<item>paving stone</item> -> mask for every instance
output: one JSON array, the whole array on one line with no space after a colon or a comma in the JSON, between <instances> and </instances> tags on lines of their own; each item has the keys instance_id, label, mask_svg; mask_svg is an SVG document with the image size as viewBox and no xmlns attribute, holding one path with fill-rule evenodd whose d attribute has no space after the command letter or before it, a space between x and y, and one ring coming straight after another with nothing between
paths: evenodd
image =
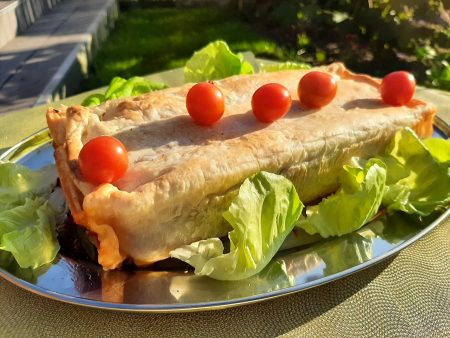
<instances>
[{"instance_id":1,"label":"paving stone","mask_svg":"<svg viewBox=\"0 0 450 338\"><path fill-rule=\"evenodd\" d=\"M51 12L43 16L25 32L0 49L0 113L7 111L15 110L33 106L49 83L53 81L56 73L60 71L61 66L66 63L68 57L73 57L73 51L83 45L89 44L96 29L95 25L98 21L99 15L105 12L106 6L117 6L114 0L65 0L57 5Z\"/></svg>"}]
</instances>

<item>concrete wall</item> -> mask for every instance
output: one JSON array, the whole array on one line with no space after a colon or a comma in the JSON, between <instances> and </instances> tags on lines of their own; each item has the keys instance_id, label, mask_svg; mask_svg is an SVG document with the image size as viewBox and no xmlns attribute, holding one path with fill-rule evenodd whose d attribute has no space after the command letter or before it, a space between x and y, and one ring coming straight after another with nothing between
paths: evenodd
<instances>
[{"instance_id":1,"label":"concrete wall","mask_svg":"<svg viewBox=\"0 0 450 338\"><path fill-rule=\"evenodd\" d=\"M42 15L50 11L60 0L17 0L13 1L4 2L2 7L0 9L0 48L13 39L31 25Z\"/></svg>"},{"instance_id":2,"label":"concrete wall","mask_svg":"<svg viewBox=\"0 0 450 338\"><path fill-rule=\"evenodd\" d=\"M42 105L50 102L59 100L72 95L78 92L80 83L87 75L91 61L100 47L101 43L106 39L114 26L119 14L119 10L117 0L104 0L104 7L98 14L96 20L88 27L86 27L86 31L82 39L74 48L47 85L38 97L34 106Z\"/></svg>"}]
</instances>

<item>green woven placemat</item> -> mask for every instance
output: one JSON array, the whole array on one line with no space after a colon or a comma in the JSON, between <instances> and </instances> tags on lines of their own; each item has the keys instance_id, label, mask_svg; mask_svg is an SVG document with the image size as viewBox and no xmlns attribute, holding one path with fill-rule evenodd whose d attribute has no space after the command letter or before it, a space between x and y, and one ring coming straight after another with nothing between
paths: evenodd
<instances>
[{"instance_id":1,"label":"green woven placemat","mask_svg":"<svg viewBox=\"0 0 450 338\"><path fill-rule=\"evenodd\" d=\"M292 336L325 337L445 337L450 335L450 218L443 224L394 258L335 282L309 290L256 304L218 311L178 314L149 314L117 313L79 307L43 298L18 288L4 280L0 280L0 336L5 337L41 337L45 336L60 337L137 337L152 336L201 337L242 337L287 335Z\"/></svg>"}]
</instances>

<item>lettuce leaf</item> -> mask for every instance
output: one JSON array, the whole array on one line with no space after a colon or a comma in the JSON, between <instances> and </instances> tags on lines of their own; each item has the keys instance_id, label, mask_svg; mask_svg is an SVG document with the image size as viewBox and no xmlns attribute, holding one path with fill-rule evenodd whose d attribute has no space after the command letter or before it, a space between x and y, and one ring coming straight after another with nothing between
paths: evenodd
<instances>
[{"instance_id":1,"label":"lettuce leaf","mask_svg":"<svg viewBox=\"0 0 450 338\"><path fill-rule=\"evenodd\" d=\"M371 159L365 164L364 168L354 167L348 165L344 167L343 173L340 177L341 187L336 193L327 198L322 200L320 204L307 208L307 216L299 221L298 226L311 235L318 233L325 238L331 236L340 236L354 231L360 228L370 220L378 211L382 200L385 187L386 177L386 170L383 162L376 159Z\"/></svg>"},{"instance_id":2,"label":"lettuce leaf","mask_svg":"<svg viewBox=\"0 0 450 338\"><path fill-rule=\"evenodd\" d=\"M423 142L425 146L427 149L437 162L449 165L450 163L450 142L447 138L447 140L436 138L432 138L428 139L425 139Z\"/></svg>"},{"instance_id":3,"label":"lettuce leaf","mask_svg":"<svg viewBox=\"0 0 450 338\"><path fill-rule=\"evenodd\" d=\"M285 70L304 69L309 69L312 67L311 66L305 63L300 63L288 61L287 62L279 63L267 64L261 63L260 66L260 72L273 72Z\"/></svg>"},{"instance_id":4,"label":"lettuce leaf","mask_svg":"<svg viewBox=\"0 0 450 338\"><path fill-rule=\"evenodd\" d=\"M24 204L11 209L0 212L0 249L11 253L21 268L36 268L52 261L56 256L59 249L59 245L56 239L54 213L52 209L43 198L26 199Z\"/></svg>"},{"instance_id":5,"label":"lettuce leaf","mask_svg":"<svg viewBox=\"0 0 450 338\"><path fill-rule=\"evenodd\" d=\"M411 214L425 216L431 214L434 210L442 208L450 203L450 176L449 163L450 143L444 140L440 141L432 139L422 142L411 129L406 128L396 133L395 137L386 150L386 155L380 158L387 164L388 182L383 199L383 204L390 213L396 210Z\"/></svg>"},{"instance_id":6,"label":"lettuce leaf","mask_svg":"<svg viewBox=\"0 0 450 338\"><path fill-rule=\"evenodd\" d=\"M114 77L111 81L109 85L104 94L97 93L89 96L84 99L82 103L83 106L95 106L100 104L108 100L115 99L124 98L132 96L136 96L141 94L163 89L169 87L162 83L155 83L146 79L142 77L135 76L127 80L123 78L119 77Z\"/></svg>"},{"instance_id":7,"label":"lettuce leaf","mask_svg":"<svg viewBox=\"0 0 450 338\"><path fill-rule=\"evenodd\" d=\"M55 233L55 216L65 214L66 209L62 196L62 189L52 192L56 183L56 174L54 166L49 166L37 171L31 170L19 164L7 162L0 164L0 251L9 252L17 262L21 268L36 268L52 261L55 257L59 249Z\"/></svg>"},{"instance_id":8,"label":"lettuce leaf","mask_svg":"<svg viewBox=\"0 0 450 338\"><path fill-rule=\"evenodd\" d=\"M265 172L261 172L246 180L241 186L238 195L223 216L231 225L234 229L229 233L230 245L230 253L224 253L224 248L220 238L213 238L199 241L179 248L171 252L171 256L182 260L193 266L196 274L203 275L220 280L237 280L246 278L254 275L261 271L270 261L294 226L301 213L303 206L293 185L290 181L282 176Z\"/></svg>"},{"instance_id":9,"label":"lettuce leaf","mask_svg":"<svg viewBox=\"0 0 450 338\"><path fill-rule=\"evenodd\" d=\"M35 284L40 276L46 272L52 266L49 264L47 264L35 269L27 268L21 268L11 253L6 251L0 250L0 267L5 270L9 272L15 276L33 284Z\"/></svg>"},{"instance_id":10,"label":"lettuce leaf","mask_svg":"<svg viewBox=\"0 0 450 338\"><path fill-rule=\"evenodd\" d=\"M50 193L56 183L56 172L54 166L48 166L38 171L34 171L16 163L6 162L4 163L0 163L0 211L9 209L24 203L26 198L30 198L40 195L46 195Z\"/></svg>"},{"instance_id":11,"label":"lettuce leaf","mask_svg":"<svg viewBox=\"0 0 450 338\"><path fill-rule=\"evenodd\" d=\"M104 95L105 96L105 100L111 98L114 94L119 92L121 91L121 87L124 86L127 81L126 79L119 77L114 77L111 81Z\"/></svg>"},{"instance_id":12,"label":"lettuce leaf","mask_svg":"<svg viewBox=\"0 0 450 338\"><path fill-rule=\"evenodd\" d=\"M106 100L123 98L126 97L134 96L153 91L162 89L167 88L167 85L160 83L154 83L141 77L136 77L131 78L127 80L120 78L114 78L111 83L110 88L106 91L105 96Z\"/></svg>"},{"instance_id":13,"label":"lettuce leaf","mask_svg":"<svg viewBox=\"0 0 450 338\"><path fill-rule=\"evenodd\" d=\"M248 62L244 60L242 55L233 53L230 49L226 42L218 40L209 44L200 50L194 53L192 57L186 62L184 69L185 82L200 82L210 80L216 80L225 78L233 75L244 74L253 74L254 72L253 66Z\"/></svg>"},{"instance_id":14,"label":"lettuce leaf","mask_svg":"<svg viewBox=\"0 0 450 338\"><path fill-rule=\"evenodd\" d=\"M106 101L105 96L104 94L97 93L95 94L90 95L83 100L82 105L82 106L89 107L100 105L102 102Z\"/></svg>"}]
</instances>

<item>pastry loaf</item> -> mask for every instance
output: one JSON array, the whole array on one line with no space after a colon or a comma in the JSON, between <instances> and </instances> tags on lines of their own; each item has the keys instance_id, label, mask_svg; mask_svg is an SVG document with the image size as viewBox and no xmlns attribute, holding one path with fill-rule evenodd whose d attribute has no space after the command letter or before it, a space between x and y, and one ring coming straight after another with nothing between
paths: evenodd
<instances>
[{"instance_id":1,"label":"pastry loaf","mask_svg":"<svg viewBox=\"0 0 450 338\"><path fill-rule=\"evenodd\" d=\"M225 114L212 128L195 125L185 109L186 95L192 84L188 84L122 100L109 101L95 108L73 107L47 110L47 120L54 142L56 163L64 192L75 221L96 235L98 239L99 263L106 269L117 268L125 258L131 259L138 265L145 265L166 258L171 250L204 238L224 236L229 230L221 215L228 207L242 182L251 175L262 170L282 174L294 183L303 202L308 202L335 191L338 186L338 172L354 155L366 158L382 152L397 130L410 126L422 137L432 136L434 109L433 105L414 99L406 106L396 107L385 105L380 99L378 80L365 75L353 74L340 63L318 68L339 78L337 95L329 105L317 110L306 109L298 103L297 84L307 70L296 70L232 77L215 82L226 98ZM128 149L129 169L123 177L112 184L93 185L83 179L78 166L78 155L84 143L99 135L110 135L119 139ZM292 107L287 115L271 124L265 124L256 120L251 110L251 96L262 84L277 82L288 88L293 99Z\"/></svg>"}]
</instances>

